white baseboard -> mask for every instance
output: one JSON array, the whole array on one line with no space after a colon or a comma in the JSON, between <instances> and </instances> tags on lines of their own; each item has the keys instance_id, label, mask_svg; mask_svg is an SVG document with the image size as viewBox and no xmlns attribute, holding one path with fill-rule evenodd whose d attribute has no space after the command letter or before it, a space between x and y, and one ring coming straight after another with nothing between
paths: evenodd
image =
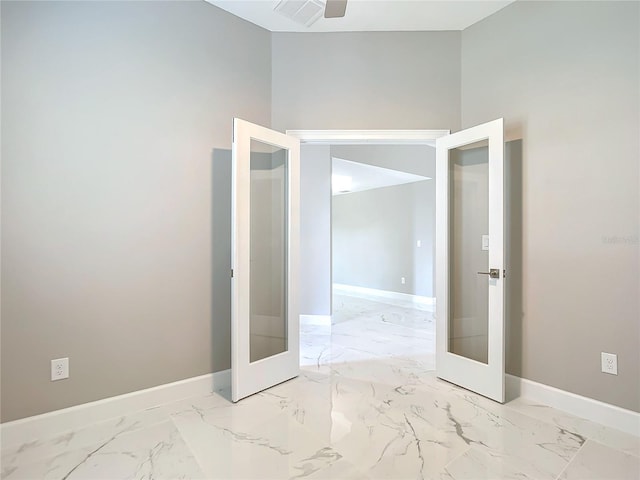
<instances>
[{"instance_id":1,"label":"white baseboard","mask_svg":"<svg viewBox=\"0 0 640 480\"><path fill-rule=\"evenodd\" d=\"M542 384L515 376L506 374L506 383L507 398L515 398L519 396L526 398L571 414L640 437L640 413L629 410Z\"/></svg>"},{"instance_id":2,"label":"white baseboard","mask_svg":"<svg viewBox=\"0 0 640 480\"><path fill-rule=\"evenodd\" d=\"M331 326L331 315L300 315L300 325L304 325Z\"/></svg>"},{"instance_id":3,"label":"white baseboard","mask_svg":"<svg viewBox=\"0 0 640 480\"><path fill-rule=\"evenodd\" d=\"M0 433L3 449L17 446L38 439L49 438L62 433L105 420L122 416L194 396L206 395L212 392L227 388L231 382L231 370L225 370L129 393L46 413L0 424Z\"/></svg>"},{"instance_id":4,"label":"white baseboard","mask_svg":"<svg viewBox=\"0 0 640 480\"><path fill-rule=\"evenodd\" d=\"M193 396L203 395L229 387L231 380L231 370L225 370L150 388L22 419L1 424L0 431L3 449L17 446L37 439L50 438L58 434L94 423L129 414ZM640 436L640 413L625 409L529 380L506 374L506 385L508 398L523 397L609 427L617 429L633 435ZM305 321L320 322L316 325L331 325L331 316L304 315Z\"/></svg>"},{"instance_id":5,"label":"white baseboard","mask_svg":"<svg viewBox=\"0 0 640 480\"><path fill-rule=\"evenodd\" d=\"M390 291L374 289L365 287L341 284L333 284L333 289L335 293L348 295L365 298L369 296L411 302L417 305L431 306L435 305L435 297L430 297L420 296Z\"/></svg>"}]
</instances>

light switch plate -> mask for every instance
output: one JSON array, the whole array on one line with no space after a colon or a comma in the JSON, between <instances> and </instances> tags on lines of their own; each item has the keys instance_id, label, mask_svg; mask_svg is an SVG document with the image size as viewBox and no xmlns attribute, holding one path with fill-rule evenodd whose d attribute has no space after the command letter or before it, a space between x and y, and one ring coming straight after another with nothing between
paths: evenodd
<instances>
[{"instance_id":1,"label":"light switch plate","mask_svg":"<svg viewBox=\"0 0 640 480\"><path fill-rule=\"evenodd\" d=\"M488 251L489 249L489 235L482 235L482 250L484 251Z\"/></svg>"}]
</instances>

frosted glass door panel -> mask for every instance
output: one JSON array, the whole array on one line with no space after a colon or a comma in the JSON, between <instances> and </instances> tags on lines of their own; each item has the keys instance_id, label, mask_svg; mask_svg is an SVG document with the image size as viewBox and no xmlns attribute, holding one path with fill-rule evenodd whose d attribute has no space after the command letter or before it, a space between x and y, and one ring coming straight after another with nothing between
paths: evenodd
<instances>
[{"instance_id":1,"label":"frosted glass door panel","mask_svg":"<svg viewBox=\"0 0 640 480\"><path fill-rule=\"evenodd\" d=\"M489 272L488 249L488 204L488 149L485 141L449 150L450 186L450 256L449 340L448 351L483 363L488 362L488 290L490 278L484 272Z\"/></svg>"},{"instance_id":2,"label":"frosted glass door panel","mask_svg":"<svg viewBox=\"0 0 640 480\"><path fill-rule=\"evenodd\" d=\"M288 155L286 150L271 146L252 139L250 158L250 333L250 363L287 351L287 254L287 161Z\"/></svg>"}]
</instances>

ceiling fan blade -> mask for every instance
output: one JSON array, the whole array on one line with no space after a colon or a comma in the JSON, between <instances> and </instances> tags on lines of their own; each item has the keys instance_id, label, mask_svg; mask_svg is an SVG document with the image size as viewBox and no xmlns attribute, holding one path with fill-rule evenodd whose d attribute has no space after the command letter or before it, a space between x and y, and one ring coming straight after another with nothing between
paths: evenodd
<instances>
[{"instance_id":1,"label":"ceiling fan blade","mask_svg":"<svg viewBox=\"0 0 640 480\"><path fill-rule=\"evenodd\" d=\"M337 18L344 17L346 10L347 0L326 0L326 4L324 14L324 18Z\"/></svg>"}]
</instances>

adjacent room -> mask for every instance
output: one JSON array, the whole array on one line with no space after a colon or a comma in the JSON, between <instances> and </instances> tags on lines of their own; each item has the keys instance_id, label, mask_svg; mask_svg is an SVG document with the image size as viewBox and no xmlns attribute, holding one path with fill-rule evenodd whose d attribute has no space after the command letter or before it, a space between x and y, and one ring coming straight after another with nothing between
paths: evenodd
<instances>
[{"instance_id":1,"label":"adjacent room","mask_svg":"<svg viewBox=\"0 0 640 480\"><path fill-rule=\"evenodd\" d=\"M308 195L305 214L314 219L330 212L330 234L314 230L309 234L316 237L313 257L318 267L312 276L316 281L312 289L315 293L328 291L330 295L304 296L309 300L301 307L304 312L329 312L326 316L304 315L301 327L301 365L330 365L334 371L347 361L362 361L403 356L433 370L435 362L435 337L433 277L435 193L433 177L435 169L435 151L432 146L380 145L332 145L311 151L304 147L301 162L331 163L331 190L318 191L312 201ZM317 240L322 233L324 243Z\"/></svg>"}]
</instances>

